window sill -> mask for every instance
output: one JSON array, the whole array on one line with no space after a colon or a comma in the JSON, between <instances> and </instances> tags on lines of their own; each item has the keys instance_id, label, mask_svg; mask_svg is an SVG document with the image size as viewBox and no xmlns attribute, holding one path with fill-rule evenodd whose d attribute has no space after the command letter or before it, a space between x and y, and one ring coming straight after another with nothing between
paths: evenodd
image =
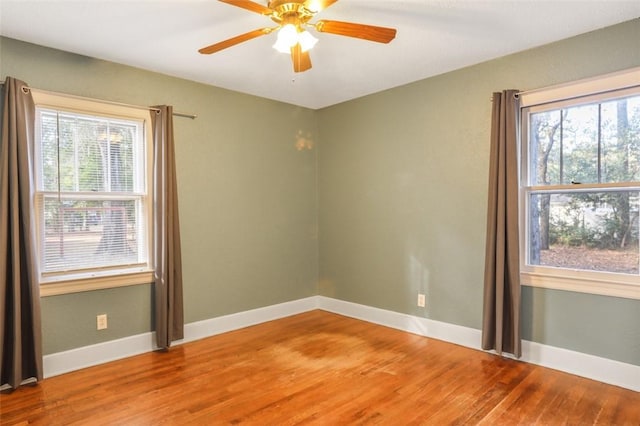
<instances>
[{"instance_id":1,"label":"window sill","mask_svg":"<svg viewBox=\"0 0 640 426\"><path fill-rule=\"evenodd\" d=\"M584 277L563 277L551 274L543 273L521 272L520 277L521 285L585 293L633 299L640 299L640 284L612 280L611 281Z\"/></svg>"},{"instance_id":2,"label":"window sill","mask_svg":"<svg viewBox=\"0 0 640 426\"><path fill-rule=\"evenodd\" d=\"M153 282L153 271L144 271L140 272L98 277L85 277L45 283L41 283L40 288L40 296L43 297L96 290L120 287L143 284L149 284Z\"/></svg>"}]
</instances>

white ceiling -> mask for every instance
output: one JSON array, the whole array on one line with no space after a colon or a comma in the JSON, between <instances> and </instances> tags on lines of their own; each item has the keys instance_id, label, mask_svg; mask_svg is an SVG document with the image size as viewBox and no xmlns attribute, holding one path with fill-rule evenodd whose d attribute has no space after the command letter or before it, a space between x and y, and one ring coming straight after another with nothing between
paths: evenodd
<instances>
[{"instance_id":1,"label":"white ceiling","mask_svg":"<svg viewBox=\"0 0 640 426\"><path fill-rule=\"evenodd\" d=\"M382 44L324 33L314 33L320 41L311 52L312 70L297 74L293 72L289 56L271 49L276 33L260 37L208 56L197 53L198 48L259 28L274 26L267 17L214 0L0 0L0 35L188 79L228 89L311 108L317 109L572 36L640 17L640 1L596 0L418 0L387 1L375 0L341 0L319 13L315 19L339 20L397 28L397 37L389 44ZM256 0L265 5L266 0Z\"/></svg>"}]
</instances>

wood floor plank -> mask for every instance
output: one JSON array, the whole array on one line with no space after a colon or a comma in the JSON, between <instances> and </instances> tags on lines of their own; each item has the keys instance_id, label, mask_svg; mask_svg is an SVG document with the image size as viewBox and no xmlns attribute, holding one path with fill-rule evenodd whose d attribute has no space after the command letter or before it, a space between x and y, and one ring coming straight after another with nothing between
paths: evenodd
<instances>
[{"instance_id":1,"label":"wood floor plank","mask_svg":"<svg viewBox=\"0 0 640 426\"><path fill-rule=\"evenodd\" d=\"M21 388L12 393L0 395L0 424L7 425L209 425L226 424L269 425L476 425L529 424L552 425L640 425L640 393L537 366L317 310L174 347L167 352L150 353L50 378L35 386Z\"/></svg>"}]
</instances>

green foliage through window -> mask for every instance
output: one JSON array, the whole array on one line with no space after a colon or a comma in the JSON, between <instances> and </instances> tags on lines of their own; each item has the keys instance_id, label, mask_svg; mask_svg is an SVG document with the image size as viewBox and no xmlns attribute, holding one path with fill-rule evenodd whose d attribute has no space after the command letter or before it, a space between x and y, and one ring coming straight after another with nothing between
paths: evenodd
<instances>
[{"instance_id":1,"label":"green foliage through window","mask_svg":"<svg viewBox=\"0 0 640 426\"><path fill-rule=\"evenodd\" d=\"M552 105L532 110L528 117L527 171L528 239L528 264L567 268L563 260L551 255L564 247L582 248L582 251L567 250L578 257L570 266L575 269L598 270L639 274L639 255L640 125L640 96L634 95L582 103L578 100L572 104L556 107ZM616 251L630 261L623 269L614 266L615 262L589 262L589 256L616 256Z\"/></svg>"}]
</instances>

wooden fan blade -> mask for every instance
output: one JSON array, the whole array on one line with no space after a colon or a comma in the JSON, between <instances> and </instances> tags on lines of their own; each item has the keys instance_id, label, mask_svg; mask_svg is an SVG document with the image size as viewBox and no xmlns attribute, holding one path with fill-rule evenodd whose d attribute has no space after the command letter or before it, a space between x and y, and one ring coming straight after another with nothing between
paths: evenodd
<instances>
[{"instance_id":1,"label":"wooden fan blade","mask_svg":"<svg viewBox=\"0 0 640 426\"><path fill-rule=\"evenodd\" d=\"M396 29L346 22L327 20L320 20L315 25L316 31L351 37L382 43L388 43L396 37Z\"/></svg>"},{"instance_id":2,"label":"wooden fan blade","mask_svg":"<svg viewBox=\"0 0 640 426\"><path fill-rule=\"evenodd\" d=\"M306 0L304 3L305 8L310 11L315 13L325 9L333 4L338 0Z\"/></svg>"},{"instance_id":3,"label":"wooden fan blade","mask_svg":"<svg viewBox=\"0 0 640 426\"><path fill-rule=\"evenodd\" d=\"M292 59L294 72L304 72L312 67L310 57L308 51L303 52L301 47L299 43L292 47L291 48L291 57Z\"/></svg>"},{"instance_id":4,"label":"wooden fan blade","mask_svg":"<svg viewBox=\"0 0 640 426\"><path fill-rule=\"evenodd\" d=\"M273 10L267 7L255 2L247 0L218 0L221 2L229 4L238 7L257 13L264 15L271 15L273 12Z\"/></svg>"},{"instance_id":5,"label":"wooden fan blade","mask_svg":"<svg viewBox=\"0 0 640 426\"><path fill-rule=\"evenodd\" d=\"M270 28L262 28L243 34L237 36L214 44L200 49L197 51L202 54L211 54L222 50L240 43L250 40L259 36L268 34L274 29Z\"/></svg>"}]
</instances>

